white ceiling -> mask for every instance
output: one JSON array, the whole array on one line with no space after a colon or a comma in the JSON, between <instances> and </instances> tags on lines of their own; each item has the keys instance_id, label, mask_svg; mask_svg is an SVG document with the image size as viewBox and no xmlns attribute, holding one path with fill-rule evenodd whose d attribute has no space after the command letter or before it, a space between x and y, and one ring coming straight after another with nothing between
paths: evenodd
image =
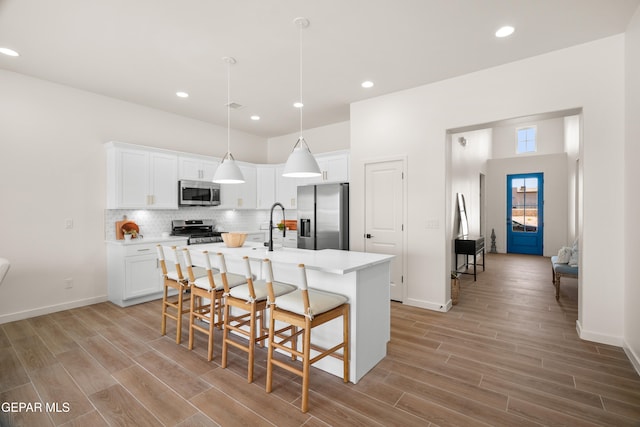
<instances>
[{"instance_id":1,"label":"white ceiling","mask_svg":"<svg viewBox=\"0 0 640 427\"><path fill-rule=\"evenodd\" d=\"M17 50L22 56L15 58L0 55L1 68L220 125L226 126L227 68L221 57L232 56L238 61L231 69L231 100L246 107L231 113L233 128L269 138L298 131L300 113L291 105L299 96L299 28L292 22L298 15L310 19L310 27L302 31L304 124L305 129L348 120L350 103L383 94L414 87L624 32L640 0L54 0L0 0L0 46ZM506 39L494 38L495 30L506 23L516 28L515 34ZM359 87L363 79L376 82L372 90ZM191 94L186 100L174 96L179 89ZM263 118L256 123L248 118L255 113Z\"/></svg>"}]
</instances>

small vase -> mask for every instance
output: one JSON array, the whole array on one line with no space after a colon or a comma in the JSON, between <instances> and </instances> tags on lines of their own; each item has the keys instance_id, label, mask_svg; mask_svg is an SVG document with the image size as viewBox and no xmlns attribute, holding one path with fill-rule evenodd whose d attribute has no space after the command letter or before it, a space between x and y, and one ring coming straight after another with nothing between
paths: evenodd
<instances>
[{"instance_id":1,"label":"small vase","mask_svg":"<svg viewBox=\"0 0 640 427\"><path fill-rule=\"evenodd\" d=\"M124 239L126 240L130 240L132 239L132 235L130 234L124 234Z\"/></svg>"},{"instance_id":2,"label":"small vase","mask_svg":"<svg viewBox=\"0 0 640 427\"><path fill-rule=\"evenodd\" d=\"M460 279L458 278L452 278L451 281L451 293L452 305L456 305L458 303L460 288Z\"/></svg>"}]
</instances>

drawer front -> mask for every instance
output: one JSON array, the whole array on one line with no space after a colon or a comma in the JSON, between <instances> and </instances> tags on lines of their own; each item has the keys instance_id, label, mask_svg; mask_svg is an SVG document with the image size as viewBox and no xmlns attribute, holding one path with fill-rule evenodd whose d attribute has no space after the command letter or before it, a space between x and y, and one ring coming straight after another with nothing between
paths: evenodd
<instances>
[{"instance_id":1,"label":"drawer front","mask_svg":"<svg viewBox=\"0 0 640 427\"><path fill-rule=\"evenodd\" d=\"M176 240L161 242L155 242L136 244L129 244L124 246L124 256L134 256L152 254L157 255L156 246L159 244L166 246L176 246L179 248L187 245L187 240L186 238L183 240ZM166 251L165 254L166 257Z\"/></svg>"},{"instance_id":2,"label":"drawer front","mask_svg":"<svg viewBox=\"0 0 640 427\"><path fill-rule=\"evenodd\" d=\"M125 256L134 256L141 255L156 254L156 243L151 244L141 244L129 245L125 246Z\"/></svg>"},{"instance_id":3,"label":"drawer front","mask_svg":"<svg viewBox=\"0 0 640 427\"><path fill-rule=\"evenodd\" d=\"M479 237L476 239L455 239L455 252L459 254L469 254L471 255L479 251L484 248L484 237Z\"/></svg>"}]
</instances>

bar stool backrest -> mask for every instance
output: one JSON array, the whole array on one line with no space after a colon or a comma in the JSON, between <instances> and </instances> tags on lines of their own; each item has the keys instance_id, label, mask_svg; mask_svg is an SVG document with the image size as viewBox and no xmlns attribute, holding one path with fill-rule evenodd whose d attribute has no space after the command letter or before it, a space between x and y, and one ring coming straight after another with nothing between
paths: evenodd
<instances>
[{"instance_id":1,"label":"bar stool backrest","mask_svg":"<svg viewBox=\"0 0 640 427\"><path fill-rule=\"evenodd\" d=\"M304 312L307 316L311 316L310 309L310 304L308 290L308 285L307 278L306 269L304 264L298 264L299 274L299 281L300 283L299 288L301 291L303 300Z\"/></svg>"},{"instance_id":2,"label":"bar stool backrest","mask_svg":"<svg viewBox=\"0 0 640 427\"><path fill-rule=\"evenodd\" d=\"M250 262L248 257L244 255L243 260L245 267L245 277L247 281L249 292L250 297L250 301L255 301L256 297L255 288L254 290L253 276L251 270Z\"/></svg>"},{"instance_id":3,"label":"bar stool backrest","mask_svg":"<svg viewBox=\"0 0 640 427\"><path fill-rule=\"evenodd\" d=\"M275 298L273 286L273 272L272 265L270 259L263 259L263 269L265 276L265 281L267 286L268 296L268 304L270 305L275 304Z\"/></svg>"},{"instance_id":4,"label":"bar stool backrest","mask_svg":"<svg viewBox=\"0 0 640 427\"><path fill-rule=\"evenodd\" d=\"M184 276L182 271L182 267L180 262L180 258L178 255L178 251L176 246L168 246L156 245L158 260L160 264L162 272L165 277L169 274L169 270L167 264L172 264L179 280L184 280Z\"/></svg>"},{"instance_id":5,"label":"bar stool backrest","mask_svg":"<svg viewBox=\"0 0 640 427\"><path fill-rule=\"evenodd\" d=\"M191 283L195 282L196 278L193 269L193 264L189 248L183 248L183 253L184 263L187 267L188 277ZM209 280L209 284L212 289L215 289L215 284L211 264L210 259L208 255L208 251L203 251L204 258L205 262L205 269Z\"/></svg>"}]
</instances>

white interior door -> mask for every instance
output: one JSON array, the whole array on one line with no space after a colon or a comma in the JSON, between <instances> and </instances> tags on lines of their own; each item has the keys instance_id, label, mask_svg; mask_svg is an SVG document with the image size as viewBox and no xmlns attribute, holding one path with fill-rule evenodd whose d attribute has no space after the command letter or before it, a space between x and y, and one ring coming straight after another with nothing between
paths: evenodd
<instances>
[{"instance_id":1,"label":"white interior door","mask_svg":"<svg viewBox=\"0 0 640 427\"><path fill-rule=\"evenodd\" d=\"M403 301L404 296L403 269L404 264L403 241L403 219L404 215L403 184L403 161L399 160L371 163L365 164L365 252L396 255L391 264L391 281L390 295L392 300Z\"/></svg>"}]
</instances>

